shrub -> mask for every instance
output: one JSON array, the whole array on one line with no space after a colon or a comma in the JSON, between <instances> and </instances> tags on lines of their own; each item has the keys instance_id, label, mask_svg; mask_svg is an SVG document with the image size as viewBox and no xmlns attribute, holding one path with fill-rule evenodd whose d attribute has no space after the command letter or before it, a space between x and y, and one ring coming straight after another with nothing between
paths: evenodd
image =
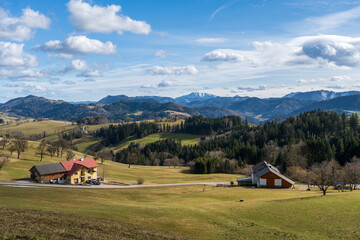
<instances>
[{"instance_id":1,"label":"shrub","mask_svg":"<svg viewBox=\"0 0 360 240\"><path fill-rule=\"evenodd\" d=\"M145 178L138 178L137 181L138 184L143 184L145 180L143 179Z\"/></svg>"}]
</instances>

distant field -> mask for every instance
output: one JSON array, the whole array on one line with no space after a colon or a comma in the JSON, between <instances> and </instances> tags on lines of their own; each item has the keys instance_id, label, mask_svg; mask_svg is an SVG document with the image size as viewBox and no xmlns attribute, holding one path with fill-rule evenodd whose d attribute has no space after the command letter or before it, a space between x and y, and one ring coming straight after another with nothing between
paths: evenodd
<instances>
[{"instance_id":1,"label":"distant field","mask_svg":"<svg viewBox=\"0 0 360 240\"><path fill-rule=\"evenodd\" d=\"M112 239L124 233L132 233L128 238L137 239L149 239L144 233L145 229L160 232L157 238L162 239L162 232L168 232L167 239L177 236L186 238L207 239L327 239L359 239L360 235L359 223L360 215L360 191L344 192L330 191L328 196L323 197L319 191L315 190L311 191L272 189L257 189L237 187L207 187L204 192L202 186L189 186L143 189L80 189L36 188L16 188L0 186L0 212L4 214L0 230L0 238L6 232L10 232L14 235L27 236L36 236L46 240L54 232L65 238L92 239L99 239L98 233L108 229L101 238L108 238ZM81 222L92 235L81 230L75 231L80 227L76 222ZM111 229L118 225L122 228L119 233ZM68 219L61 222L55 219ZM73 234L66 237L60 234ZM100 222L98 218L105 219ZM244 199L243 203L238 201ZM61 223L69 222L74 224Z\"/></svg>"},{"instance_id":2,"label":"distant field","mask_svg":"<svg viewBox=\"0 0 360 240\"><path fill-rule=\"evenodd\" d=\"M143 138L139 139L137 139L133 136L130 137L126 139L123 143L118 146L111 148L114 150L119 150L125 148L132 142L143 144L143 145L155 142L160 140L167 139L180 140L183 146L192 145L196 145L202 136L190 134L167 133L155 133L157 134L152 134Z\"/></svg>"},{"instance_id":3,"label":"distant field","mask_svg":"<svg viewBox=\"0 0 360 240\"><path fill-rule=\"evenodd\" d=\"M21 132L26 135L37 134L44 134L44 130L47 136L56 134L56 133L76 128L77 126L69 122L59 121L48 120L44 121L25 121L24 123L22 120L18 126L16 122L12 122L11 124L7 125L1 125L0 128L0 132L3 133L12 133Z\"/></svg>"}]
</instances>

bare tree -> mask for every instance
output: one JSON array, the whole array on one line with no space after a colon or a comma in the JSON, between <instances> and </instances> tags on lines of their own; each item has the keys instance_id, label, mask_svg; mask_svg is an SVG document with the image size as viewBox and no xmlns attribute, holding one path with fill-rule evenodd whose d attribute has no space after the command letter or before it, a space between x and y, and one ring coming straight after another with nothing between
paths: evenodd
<instances>
[{"instance_id":1,"label":"bare tree","mask_svg":"<svg viewBox=\"0 0 360 240\"><path fill-rule=\"evenodd\" d=\"M360 181L360 159L355 157L352 160L352 162L346 164L346 165L344 168L344 173L347 183L351 185L350 186L351 190L355 190L358 183L359 185Z\"/></svg>"},{"instance_id":2,"label":"bare tree","mask_svg":"<svg viewBox=\"0 0 360 240\"><path fill-rule=\"evenodd\" d=\"M49 143L47 148L46 151L49 152L51 158L54 156L57 151L57 148L54 143Z\"/></svg>"},{"instance_id":3,"label":"bare tree","mask_svg":"<svg viewBox=\"0 0 360 240\"><path fill-rule=\"evenodd\" d=\"M12 155L12 153L16 151L16 147L13 145L11 145L8 150L10 151L10 155Z\"/></svg>"},{"instance_id":4,"label":"bare tree","mask_svg":"<svg viewBox=\"0 0 360 240\"><path fill-rule=\"evenodd\" d=\"M20 158L20 154L25 151L28 147L28 142L25 140L20 138L13 141L14 150L15 148L17 153L17 157L18 159Z\"/></svg>"},{"instance_id":5,"label":"bare tree","mask_svg":"<svg viewBox=\"0 0 360 240\"><path fill-rule=\"evenodd\" d=\"M67 149L66 152L66 160L68 161L72 159L73 157L74 159L75 154L69 149Z\"/></svg>"},{"instance_id":6,"label":"bare tree","mask_svg":"<svg viewBox=\"0 0 360 240\"><path fill-rule=\"evenodd\" d=\"M109 151L103 150L100 151L96 153L96 157L100 158L101 162L102 165L106 159L110 160L112 157Z\"/></svg>"},{"instance_id":7,"label":"bare tree","mask_svg":"<svg viewBox=\"0 0 360 240\"><path fill-rule=\"evenodd\" d=\"M4 137L0 140L0 144L2 147L3 150L9 141Z\"/></svg>"},{"instance_id":8,"label":"bare tree","mask_svg":"<svg viewBox=\"0 0 360 240\"><path fill-rule=\"evenodd\" d=\"M170 169L170 166L173 166L175 169L177 165L178 166L180 167L182 165L182 161L176 156L172 157L174 158L165 159L164 164L164 166L169 166Z\"/></svg>"},{"instance_id":9,"label":"bare tree","mask_svg":"<svg viewBox=\"0 0 360 240\"><path fill-rule=\"evenodd\" d=\"M317 186L323 193L323 195L326 195L326 192L330 186L334 185L335 182L338 176L337 170L339 167L335 160L330 160L332 161L328 162L325 161L319 164L314 165L312 168L310 175L310 181L312 184Z\"/></svg>"},{"instance_id":10,"label":"bare tree","mask_svg":"<svg viewBox=\"0 0 360 240\"><path fill-rule=\"evenodd\" d=\"M42 161L44 154L45 156L47 144L45 140L42 140L37 148L37 150L36 154L39 155L40 155L40 161Z\"/></svg>"},{"instance_id":11,"label":"bare tree","mask_svg":"<svg viewBox=\"0 0 360 240\"><path fill-rule=\"evenodd\" d=\"M128 168L132 167L131 166L131 164L133 164L137 163L138 159L138 154L136 153L130 153L128 157L127 158L128 164L129 164Z\"/></svg>"},{"instance_id":12,"label":"bare tree","mask_svg":"<svg viewBox=\"0 0 360 240\"><path fill-rule=\"evenodd\" d=\"M4 155L0 157L0 172L2 168L6 165L9 160L9 156L5 155Z\"/></svg>"}]
</instances>

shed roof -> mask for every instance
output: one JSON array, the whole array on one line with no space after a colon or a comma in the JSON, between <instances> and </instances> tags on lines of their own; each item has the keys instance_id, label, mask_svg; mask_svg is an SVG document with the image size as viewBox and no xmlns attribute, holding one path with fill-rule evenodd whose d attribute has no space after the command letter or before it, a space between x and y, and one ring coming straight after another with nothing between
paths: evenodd
<instances>
[{"instance_id":1,"label":"shed roof","mask_svg":"<svg viewBox=\"0 0 360 240\"><path fill-rule=\"evenodd\" d=\"M255 175L259 178L269 172L271 172L278 176L284 180L292 184L295 184L295 182L293 181L281 174L279 170L275 167L265 161L264 161L255 165L252 169L253 174L257 174Z\"/></svg>"},{"instance_id":2,"label":"shed roof","mask_svg":"<svg viewBox=\"0 0 360 240\"><path fill-rule=\"evenodd\" d=\"M32 171L32 169L36 169L39 173L41 175L46 175L58 173L64 173L67 171L63 166L61 163L52 163L48 164L36 165L31 168L30 171Z\"/></svg>"}]
</instances>

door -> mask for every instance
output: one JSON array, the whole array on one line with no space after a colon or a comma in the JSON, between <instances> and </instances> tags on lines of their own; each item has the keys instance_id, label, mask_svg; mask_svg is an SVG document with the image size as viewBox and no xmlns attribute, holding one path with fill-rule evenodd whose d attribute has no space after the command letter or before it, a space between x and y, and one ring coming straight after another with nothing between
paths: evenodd
<instances>
[{"instance_id":1,"label":"door","mask_svg":"<svg viewBox=\"0 0 360 240\"><path fill-rule=\"evenodd\" d=\"M280 179L275 179L275 187L281 187L282 185L282 180Z\"/></svg>"},{"instance_id":2,"label":"door","mask_svg":"<svg viewBox=\"0 0 360 240\"><path fill-rule=\"evenodd\" d=\"M75 178L74 181L75 184L79 183L78 182L78 178Z\"/></svg>"}]
</instances>

